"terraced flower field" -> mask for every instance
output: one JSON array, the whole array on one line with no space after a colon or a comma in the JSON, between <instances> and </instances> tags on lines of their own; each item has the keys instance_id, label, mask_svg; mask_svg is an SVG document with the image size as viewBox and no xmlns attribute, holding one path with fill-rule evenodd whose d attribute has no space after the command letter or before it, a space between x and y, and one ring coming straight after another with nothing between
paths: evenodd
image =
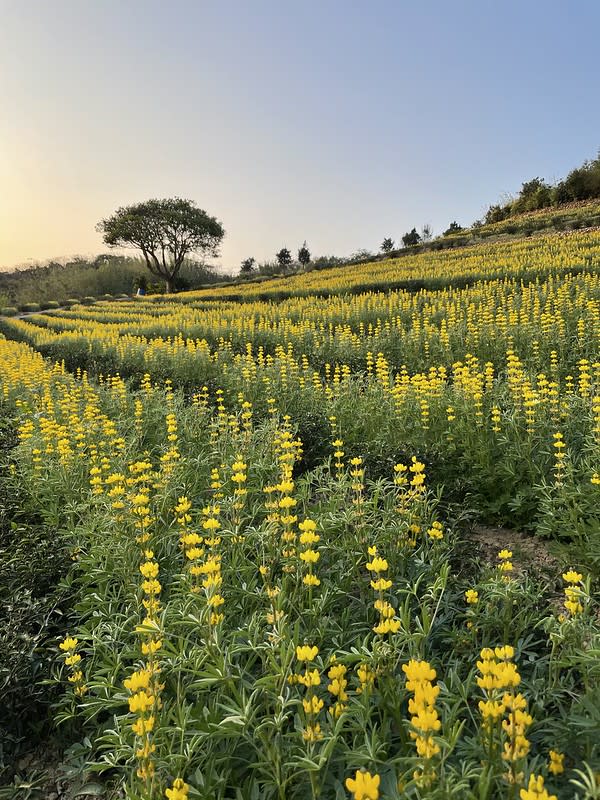
<instances>
[{"instance_id":1,"label":"terraced flower field","mask_svg":"<svg viewBox=\"0 0 600 800\"><path fill-rule=\"evenodd\" d=\"M75 598L61 639L45 643L55 651L53 678L61 688L56 715L73 741L84 741L86 768L102 773L107 792L131 798L427 798L591 798L600 796L598 568L600 564L600 278L600 241L594 233L577 233L325 271L241 287L181 295L83 306L0 322L0 383L3 413L18 430L9 479L19 490L25 512L38 514L73 560L63 579ZM472 523L501 524L523 532L484 559L471 533ZM524 532L554 553L542 569L516 549Z\"/></svg>"}]
</instances>

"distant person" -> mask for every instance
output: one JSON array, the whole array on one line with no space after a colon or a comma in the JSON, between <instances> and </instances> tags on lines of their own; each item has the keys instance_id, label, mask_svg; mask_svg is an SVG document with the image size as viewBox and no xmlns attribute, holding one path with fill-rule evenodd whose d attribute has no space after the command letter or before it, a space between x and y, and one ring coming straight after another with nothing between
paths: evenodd
<instances>
[{"instance_id":1,"label":"distant person","mask_svg":"<svg viewBox=\"0 0 600 800\"><path fill-rule=\"evenodd\" d=\"M136 296L144 296L145 294L145 289L141 286L137 287Z\"/></svg>"}]
</instances>

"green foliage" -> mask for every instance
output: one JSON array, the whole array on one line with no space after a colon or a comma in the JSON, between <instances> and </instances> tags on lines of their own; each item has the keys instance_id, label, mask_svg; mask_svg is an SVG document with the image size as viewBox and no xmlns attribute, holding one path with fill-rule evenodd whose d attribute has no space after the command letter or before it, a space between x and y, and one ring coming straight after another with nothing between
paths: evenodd
<instances>
[{"instance_id":1,"label":"green foliage","mask_svg":"<svg viewBox=\"0 0 600 800\"><path fill-rule=\"evenodd\" d=\"M415 227L411 231L406 233L402 238L402 242L404 247L409 247L418 245L421 241L421 235L417 231Z\"/></svg>"},{"instance_id":2,"label":"green foliage","mask_svg":"<svg viewBox=\"0 0 600 800\"><path fill-rule=\"evenodd\" d=\"M20 305L31 302L45 303L49 301L61 301L65 298L74 296L78 298L88 295L99 296L106 293L114 295L131 291L135 276L146 273L143 262L137 259L113 255L101 255L92 260L76 259L65 263L51 262L45 265L31 267L10 272L0 272L0 293L6 294L10 305Z\"/></svg>"},{"instance_id":3,"label":"green foliage","mask_svg":"<svg viewBox=\"0 0 600 800\"><path fill-rule=\"evenodd\" d=\"M10 765L14 763L20 751L30 749L32 740L38 742L52 730L50 706L57 696L56 687L49 681L53 668L56 638L65 634L70 596L60 582L70 568L72 561L67 547L55 529L45 526L32 508L27 509L28 501L18 480L9 472L12 446L16 443L10 420L0 418L0 694L2 709L0 720L0 784L11 775Z\"/></svg>"},{"instance_id":4,"label":"green foliage","mask_svg":"<svg viewBox=\"0 0 600 800\"><path fill-rule=\"evenodd\" d=\"M581 166L571 171L566 178L552 185L541 178L537 177L523 183L518 196L501 205L493 205L488 209L485 219L486 224L494 224L522 214L576 202L588 201L600 198L600 154L596 159L586 162Z\"/></svg>"},{"instance_id":5,"label":"green foliage","mask_svg":"<svg viewBox=\"0 0 600 800\"><path fill-rule=\"evenodd\" d=\"M255 261L254 257L249 257L242 261L240 269L240 274L246 277L255 271Z\"/></svg>"},{"instance_id":6,"label":"green foliage","mask_svg":"<svg viewBox=\"0 0 600 800\"><path fill-rule=\"evenodd\" d=\"M290 252L288 248L284 247L279 251L276 254L277 261L280 269L285 272L292 263L292 257Z\"/></svg>"},{"instance_id":7,"label":"green foliage","mask_svg":"<svg viewBox=\"0 0 600 800\"><path fill-rule=\"evenodd\" d=\"M305 240L303 244L298 251L298 261L304 269L306 269L311 260L311 256L310 252L307 247Z\"/></svg>"},{"instance_id":8,"label":"green foliage","mask_svg":"<svg viewBox=\"0 0 600 800\"><path fill-rule=\"evenodd\" d=\"M374 452L358 491L350 460L369 440L383 448L388 432L377 432L384 415L380 396L358 410L351 396L340 397L336 422L346 431L349 420L341 411L361 415L365 439L345 443L344 465L335 467L328 419L307 419L302 432L323 447L311 465L302 457L293 473L294 515L316 521L319 586L309 591L302 581L302 560L282 555L279 523L270 519L263 489L280 481L282 416L266 416L246 429L233 387L225 414L197 398L191 406L182 393L151 386L137 393L108 384L94 389L98 416L106 414L122 447L97 442L113 476L136 474L128 467L144 453L153 469L148 488L152 555L159 569L161 612L160 695L152 741L157 779L148 790L138 781L129 697L123 681L142 666L139 623L145 614L135 515L113 509L108 480L99 495L90 490L90 460L65 470L59 454L48 455L41 476L31 458L42 430L20 444L16 456L22 508L41 508L47 527L59 519L66 538L79 546L68 581L78 593L67 633L76 637L87 689L82 699L74 693L63 654L56 653L55 679L63 687L56 718L86 739L81 749L93 770L109 771L127 797L159 799L177 775L191 784L190 796L271 800L342 797L345 779L362 767L380 775L385 797L441 800L509 799L515 784L506 780L507 765L488 743L478 702L484 696L476 678L481 649L512 643L522 696L533 719L527 734L532 750L518 769L544 774L554 794L568 800L572 774L547 776L548 749L564 751L568 767L598 764L598 656L600 641L589 579L581 582L582 613L566 618L557 611L556 592L560 569L541 579L524 568L505 570L496 554L484 562L467 533L454 524L434 491L412 493L393 481L394 469ZM204 590L194 594L174 508L183 494L192 499L188 529L203 532L204 507L214 501L211 472L215 467L221 474L218 543L208 544L220 555L224 620L211 624ZM414 771L424 768L411 735L410 696L402 667L411 659L426 659L436 671L436 745L441 749L432 786L420 786ZM296 679L304 670L295 649L304 643L319 648L311 663L320 680L313 695L325 705L319 714L322 739L306 742L305 688ZM388 637L376 633L375 593L367 563L375 544L392 584L387 594L399 629ZM179 458L168 474L160 467L171 444L165 437L165 409L176 418ZM335 701L331 669L335 664L347 670L347 698L339 718L329 712ZM57 372L45 389L57 397L81 398L80 384ZM247 475L242 509L236 508L233 464L243 458ZM358 671L366 665L373 674L373 686L362 686ZM95 432L86 430L88 446L107 429L99 418ZM479 600L472 606L465 601L465 590L476 591ZM35 419L36 399L30 393L31 410L22 419ZM142 413L132 425L137 400ZM498 723L497 742L506 736Z\"/></svg>"},{"instance_id":9,"label":"green foliage","mask_svg":"<svg viewBox=\"0 0 600 800\"><path fill-rule=\"evenodd\" d=\"M10 306L7 306L0 308L0 316L14 316L18 313L18 309L15 307Z\"/></svg>"},{"instance_id":10,"label":"green foliage","mask_svg":"<svg viewBox=\"0 0 600 800\"><path fill-rule=\"evenodd\" d=\"M455 221L450 223L448 228L443 232L443 236L447 236L462 232L465 229Z\"/></svg>"}]
</instances>

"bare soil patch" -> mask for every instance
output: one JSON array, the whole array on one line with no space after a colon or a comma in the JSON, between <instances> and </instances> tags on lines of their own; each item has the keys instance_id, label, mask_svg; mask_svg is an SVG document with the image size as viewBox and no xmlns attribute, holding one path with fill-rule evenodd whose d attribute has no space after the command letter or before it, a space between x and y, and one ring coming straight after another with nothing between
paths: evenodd
<instances>
[{"instance_id":1,"label":"bare soil patch","mask_svg":"<svg viewBox=\"0 0 600 800\"><path fill-rule=\"evenodd\" d=\"M481 525L475 525L472 530L470 537L478 546L482 559L493 565L498 564L498 552L503 549L508 549L513 553L512 562L516 573L527 572L542 576L556 575L561 566L558 560L549 551L543 540L512 529L497 527L489 527Z\"/></svg>"}]
</instances>

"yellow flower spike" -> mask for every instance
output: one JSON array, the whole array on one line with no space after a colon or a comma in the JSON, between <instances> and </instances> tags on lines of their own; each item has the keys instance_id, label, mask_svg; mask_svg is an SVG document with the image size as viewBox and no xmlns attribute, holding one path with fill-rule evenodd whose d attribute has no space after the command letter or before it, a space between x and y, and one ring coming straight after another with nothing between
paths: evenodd
<instances>
[{"instance_id":1,"label":"yellow flower spike","mask_svg":"<svg viewBox=\"0 0 600 800\"><path fill-rule=\"evenodd\" d=\"M425 682L431 682L435 679L437 674L435 669L433 669L427 661L419 661L411 659L408 663L402 665L402 671L405 673L407 682L406 686L409 691L414 691L415 685Z\"/></svg>"},{"instance_id":2,"label":"yellow flower spike","mask_svg":"<svg viewBox=\"0 0 600 800\"><path fill-rule=\"evenodd\" d=\"M322 709L324 705L324 701L321 699L313 695L312 697L307 699L303 699L303 708L306 714L317 715Z\"/></svg>"},{"instance_id":3,"label":"yellow flower spike","mask_svg":"<svg viewBox=\"0 0 600 800\"><path fill-rule=\"evenodd\" d=\"M140 691L132 695L129 699L129 709L131 713L143 714L152 708L156 701L155 696L144 691Z\"/></svg>"},{"instance_id":4,"label":"yellow flower spike","mask_svg":"<svg viewBox=\"0 0 600 800\"><path fill-rule=\"evenodd\" d=\"M152 676L152 672L146 668L135 672L127 679L124 680L124 686L130 691L134 693L142 689L147 689L150 683Z\"/></svg>"},{"instance_id":5,"label":"yellow flower spike","mask_svg":"<svg viewBox=\"0 0 600 800\"><path fill-rule=\"evenodd\" d=\"M564 764L563 764L565 756L564 754L550 749L549 754L549 759L548 770L554 775L560 774L564 772Z\"/></svg>"},{"instance_id":6,"label":"yellow flower spike","mask_svg":"<svg viewBox=\"0 0 600 800\"><path fill-rule=\"evenodd\" d=\"M527 789L523 788L520 791L520 800L558 800L556 795L550 795L544 786L544 778L540 775L531 774L529 780Z\"/></svg>"},{"instance_id":7,"label":"yellow flower spike","mask_svg":"<svg viewBox=\"0 0 600 800\"><path fill-rule=\"evenodd\" d=\"M354 778L347 778L345 782L346 787L352 794L354 800L379 800L380 795L379 791L380 781L380 776L377 774L372 775L369 771L356 770Z\"/></svg>"},{"instance_id":8,"label":"yellow flower spike","mask_svg":"<svg viewBox=\"0 0 600 800\"><path fill-rule=\"evenodd\" d=\"M148 717L142 717L137 720L131 726L132 730L135 734L140 737L152 732L154 728L155 722L155 717L152 715Z\"/></svg>"},{"instance_id":9,"label":"yellow flower spike","mask_svg":"<svg viewBox=\"0 0 600 800\"><path fill-rule=\"evenodd\" d=\"M143 655L153 655L157 653L162 647L162 640L155 640L148 642L143 642L141 645L141 650Z\"/></svg>"},{"instance_id":10,"label":"yellow flower spike","mask_svg":"<svg viewBox=\"0 0 600 800\"><path fill-rule=\"evenodd\" d=\"M304 562L308 564L314 564L319 560L320 556L319 552L311 549L307 549L300 553L300 559Z\"/></svg>"},{"instance_id":11,"label":"yellow flower spike","mask_svg":"<svg viewBox=\"0 0 600 800\"><path fill-rule=\"evenodd\" d=\"M165 791L166 800L187 800L189 791L189 785L180 778L176 778L173 783L172 788L167 788Z\"/></svg>"},{"instance_id":12,"label":"yellow flower spike","mask_svg":"<svg viewBox=\"0 0 600 800\"><path fill-rule=\"evenodd\" d=\"M496 647L494 650L494 654L496 658L504 660L509 660L514 658L514 648L509 645L505 645L501 647Z\"/></svg>"},{"instance_id":13,"label":"yellow flower spike","mask_svg":"<svg viewBox=\"0 0 600 800\"><path fill-rule=\"evenodd\" d=\"M318 587L322 582L314 574L310 573L303 577L302 582L305 585L310 587L311 586Z\"/></svg>"},{"instance_id":14,"label":"yellow flower spike","mask_svg":"<svg viewBox=\"0 0 600 800\"><path fill-rule=\"evenodd\" d=\"M470 589L465 592L465 598L467 603L473 605L479 603L479 598L478 591Z\"/></svg>"},{"instance_id":15,"label":"yellow flower spike","mask_svg":"<svg viewBox=\"0 0 600 800\"><path fill-rule=\"evenodd\" d=\"M318 741L322 739L322 735L321 728L319 723L316 723L312 725L307 725L303 733L303 739L308 742L314 742Z\"/></svg>"},{"instance_id":16,"label":"yellow flower spike","mask_svg":"<svg viewBox=\"0 0 600 800\"><path fill-rule=\"evenodd\" d=\"M314 686L319 686L321 681L319 671L315 669L313 670L309 670L307 669L303 675L297 675L297 682L303 684L307 688Z\"/></svg>"},{"instance_id":17,"label":"yellow flower spike","mask_svg":"<svg viewBox=\"0 0 600 800\"><path fill-rule=\"evenodd\" d=\"M302 661L309 662L314 661L319 651L317 646L302 645L304 646L296 646L296 656L297 660Z\"/></svg>"},{"instance_id":18,"label":"yellow flower spike","mask_svg":"<svg viewBox=\"0 0 600 800\"><path fill-rule=\"evenodd\" d=\"M574 584L579 583L583 580L583 575L571 569L562 575L562 577L565 582Z\"/></svg>"},{"instance_id":19,"label":"yellow flower spike","mask_svg":"<svg viewBox=\"0 0 600 800\"><path fill-rule=\"evenodd\" d=\"M152 562L148 561L143 564L139 568L142 575L146 578L156 578L158 574L159 570L159 566L156 562Z\"/></svg>"},{"instance_id":20,"label":"yellow flower spike","mask_svg":"<svg viewBox=\"0 0 600 800\"><path fill-rule=\"evenodd\" d=\"M442 525L438 522L434 522L431 528L428 529L427 533L430 539L435 540L440 540L444 538Z\"/></svg>"},{"instance_id":21,"label":"yellow flower spike","mask_svg":"<svg viewBox=\"0 0 600 800\"><path fill-rule=\"evenodd\" d=\"M367 563L367 569L373 572L379 573L388 570L388 564L387 560L376 556L371 561Z\"/></svg>"},{"instance_id":22,"label":"yellow flower spike","mask_svg":"<svg viewBox=\"0 0 600 800\"><path fill-rule=\"evenodd\" d=\"M64 651L68 651L73 650L77 647L78 642L77 638L67 637L59 644L59 648Z\"/></svg>"},{"instance_id":23,"label":"yellow flower spike","mask_svg":"<svg viewBox=\"0 0 600 800\"><path fill-rule=\"evenodd\" d=\"M370 583L371 587L376 591L384 591L392 587L392 581L381 577L374 581L372 580Z\"/></svg>"}]
</instances>

